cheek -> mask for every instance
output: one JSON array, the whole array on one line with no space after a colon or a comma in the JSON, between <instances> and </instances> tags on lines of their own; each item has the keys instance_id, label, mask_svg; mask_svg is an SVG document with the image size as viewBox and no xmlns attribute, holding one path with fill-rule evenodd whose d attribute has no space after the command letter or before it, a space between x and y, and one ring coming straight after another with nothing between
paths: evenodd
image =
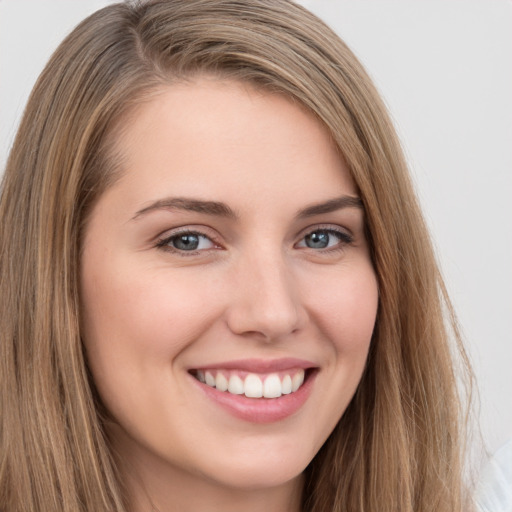
<instances>
[{"instance_id":1,"label":"cheek","mask_svg":"<svg viewBox=\"0 0 512 512\"><path fill-rule=\"evenodd\" d=\"M197 289L204 280L197 274L173 273L161 268L147 268L125 264L119 259L111 258L108 263L95 260L96 264L86 261L83 268L81 285L82 331L88 362L97 388L104 403L113 415L123 424L138 428L132 411L140 409L142 403L147 416L151 417L151 411L162 411L165 404L158 402L162 389L170 389L177 384L172 382L173 368L180 366L180 354L207 330L213 319L218 317L214 289L203 285L201 294Z\"/></svg>"},{"instance_id":2,"label":"cheek","mask_svg":"<svg viewBox=\"0 0 512 512\"><path fill-rule=\"evenodd\" d=\"M315 302L310 306L316 318L316 322L337 351L342 351L346 354L352 353L366 356L374 328L378 305L378 287L376 278L372 265L368 262L355 267L345 268L341 266L334 275L325 276L322 282L323 286L317 286L309 291L310 300Z\"/></svg>"},{"instance_id":3,"label":"cheek","mask_svg":"<svg viewBox=\"0 0 512 512\"><path fill-rule=\"evenodd\" d=\"M316 286L308 288L308 306L314 324L320 331L321 346L327 355L324 371L319 373L319 383L322 387L321 405L315 413L317 433L315 440L321 442L313 446L312 452L316 452L331 433L344 413L358 387L365 368L375 323L378 305L378 285L372 265L365 261L354 265L341 265L317 276Z\"/></svg>"},{"instance_id":4,"label":"cheek","mask_svg":"<svg viewBox=\"0 0 512 512\"><path fill-rule=\"evenodd\" d=\"M192 280L190 276L174 275L162 270L137 270L129 266L106 264L99 263L90 267L84 266L84 275L88 279L82 279L82 332L89 366L99 393L105 405L122 424L131 425L134 419L130 411L140 410L141 404L145 404L147 417L152 417L148 411L162 411L165 404L157 402L161 389L170 389L176 384L172 382L173 369L180 369L180 354L207 330L213 318L217 318L215 294L210 288L203 286L203 293L199 293L197 288L202 280Z\"/></svg>"},{"instance_id":5,"label":"cheek","mask_svg":"<svg viewBox=\"0 0 512 512\"><path fill-rule=\"evenodd\" d=\"M191 279L192 275L166 272L161 270L145 270L105 266L90 271L82 285L82 298L85 336L87 340L96 340L96 343L107 343L113 349L128 348L158 357L167 355L166 359L180 349L196 336L213 313L216 304L214 290L205 285L209 280L202 280L197 276Z\"/></svg>"}]
</instances>

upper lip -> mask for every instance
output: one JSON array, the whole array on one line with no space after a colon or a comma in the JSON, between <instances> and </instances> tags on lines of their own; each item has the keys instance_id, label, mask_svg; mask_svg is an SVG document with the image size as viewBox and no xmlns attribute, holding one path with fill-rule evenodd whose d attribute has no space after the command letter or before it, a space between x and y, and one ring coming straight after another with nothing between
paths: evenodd
<instances>
[{"instance_id":1,"label":"upper lip","mask_svg":"<svg viewBox=\"0 0 512 512\"><path fill-rule=\"evenodd\" d=\"M270 360L266 359L254 359L248 359L232 360L220 362L194 367L195 370L221 369L232 370L239 370L257 373L268 373L300 368L305 369L317 367L315 363L307 360L295 358L283 358Z\"/></svg>"}]
</instances>

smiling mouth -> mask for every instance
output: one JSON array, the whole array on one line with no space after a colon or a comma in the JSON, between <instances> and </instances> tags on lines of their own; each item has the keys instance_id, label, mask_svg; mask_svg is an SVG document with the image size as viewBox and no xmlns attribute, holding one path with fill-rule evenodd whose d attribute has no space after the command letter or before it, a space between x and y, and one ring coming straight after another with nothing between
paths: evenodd
<instances>
[{"instance_id":1,"label":"smiling mouth","mask_svg":"<svg viewBox=\"0 0 512 512\"><path fill-rule=\"evenodd\" d=\"M306 369L298 368L296 369L263 374L237 370L213 369L203 370L199 369L190 371L190 374L203 384L220 391L235 395L244 395L249 398L265 398L270 399L292 394L299 390L313 369Z\"/></svg>"}]
</instances>

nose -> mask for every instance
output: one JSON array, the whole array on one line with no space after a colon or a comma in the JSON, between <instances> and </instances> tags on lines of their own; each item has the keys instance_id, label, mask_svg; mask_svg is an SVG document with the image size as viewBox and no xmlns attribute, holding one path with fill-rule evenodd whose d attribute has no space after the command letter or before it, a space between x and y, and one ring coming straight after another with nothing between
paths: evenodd
<instances>
[{"instance_id":1,"label":"nose","mask_svg":"<svg viewBox=\"0 0 512 512\"><path fill-rule=\"evenodd\" d=\"M302 329L307 320L307 313L300 296L300 287L283 255L260 257L254 255L240 265L233 284L234 289L233 298L226 316L230 330L239 335L252 336L267 341L274 341L281 339Z\"/></svg>"}]
</instances>

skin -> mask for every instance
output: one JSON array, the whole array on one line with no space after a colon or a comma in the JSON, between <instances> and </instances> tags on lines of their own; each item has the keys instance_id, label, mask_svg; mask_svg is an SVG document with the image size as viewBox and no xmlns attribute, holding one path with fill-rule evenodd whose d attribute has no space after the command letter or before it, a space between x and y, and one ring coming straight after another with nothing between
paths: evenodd
<instances>
[{"instance_id":1,"label":"skin","mask_svg":"<svg viewBox=\"0 0 512 512\"><path fill-rule=\"evenodd\" d=\"M123 175L98 201L87 224L81 267L82 330L89 363L98 392L113 418L107 429L123 465L133 511L190 511L299 511L302 473L331 432L353 396L365 365L377 311L378 289L364 233L364 210L356 205L340 207L332 211L297 217L300 210L344 196L357 197L357 190L346 167L324 127L313 116L283 96L258 91L247 85L203 77L188 83L169 86L135 111L117 139L117 148L122 156ZM263 424L238 418L207 397L188 370L219 362L251 358L272 360L291 356L313 362L317 369L309 397L297 412L281 420ZM221 202L233 212L229 216L163 206L162 200L172 197ZM170 236L189 230L203 234L197 250L179 252ZM322 229L327 248L311 247L309 235Z\"/></svg>"}]
</instances>

